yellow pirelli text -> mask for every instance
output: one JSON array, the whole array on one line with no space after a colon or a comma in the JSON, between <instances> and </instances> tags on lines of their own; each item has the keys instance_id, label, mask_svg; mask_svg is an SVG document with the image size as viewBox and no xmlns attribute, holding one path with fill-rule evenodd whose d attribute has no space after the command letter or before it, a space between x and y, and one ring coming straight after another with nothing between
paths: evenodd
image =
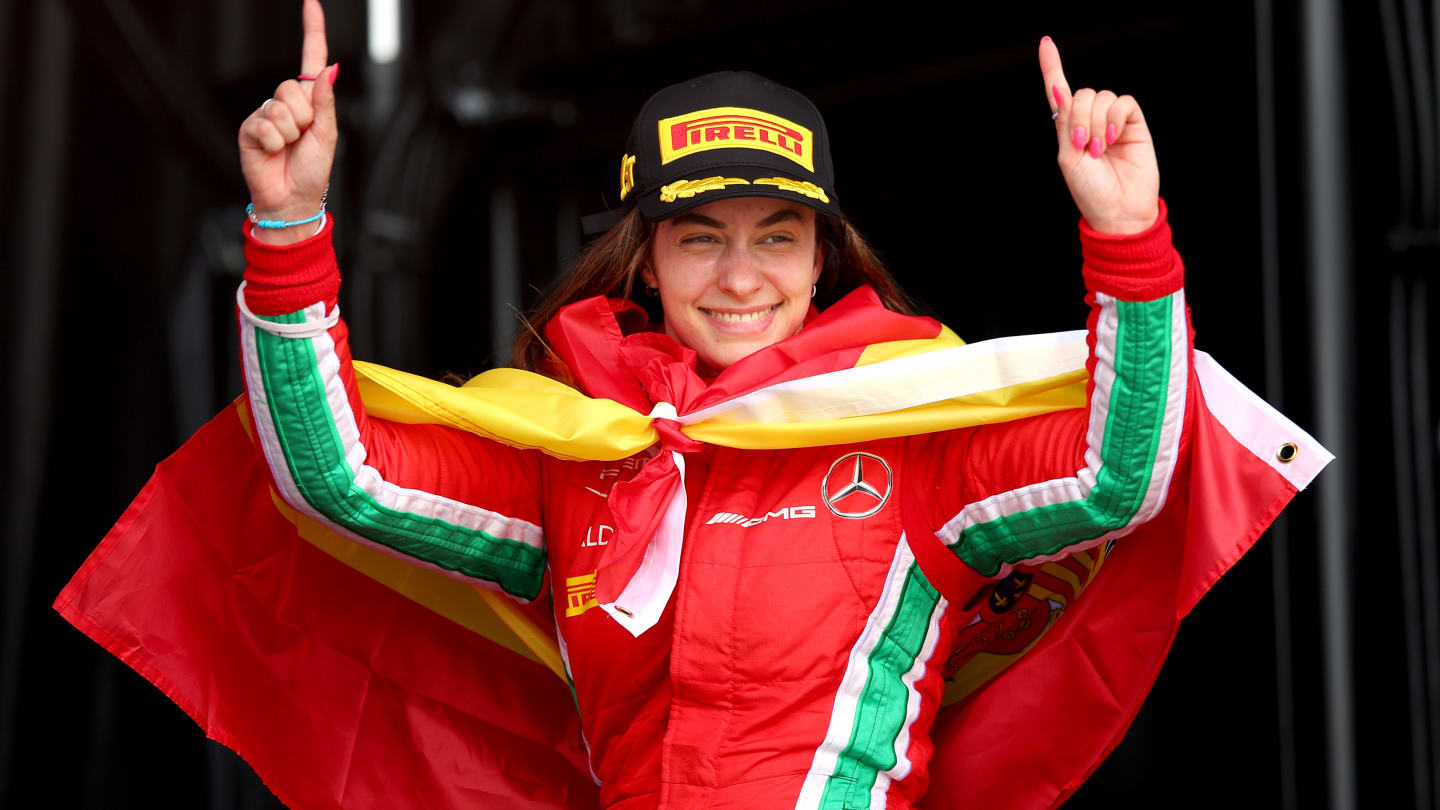
<instances>
[{"instance_id":1,"label":"yellow pirelli text","mask_svg":"<svg viewBox=\"0 0 1440 810\"><path fill-rule=\"evenodd\" d=\"M764 151L785 157L814 173L813 153L814 137L811 130L781 117L759 110L735 107L714 107L695 111L678 116L662 119L658 122L660 151L662 165L694 153L721 148L740 148Z\"/></svg>"}]
</instances>

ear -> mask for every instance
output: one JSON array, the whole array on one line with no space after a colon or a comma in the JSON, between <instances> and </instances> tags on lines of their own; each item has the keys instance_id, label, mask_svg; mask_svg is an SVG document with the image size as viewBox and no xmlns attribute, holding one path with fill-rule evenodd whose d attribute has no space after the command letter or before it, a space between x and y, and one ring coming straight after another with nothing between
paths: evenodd
<instances>
[{"instance_id":1,"label":"ear","mask_svg":"<svg viewBox=\"0 0 1440 810\"><path fill-rule=\"evenodd\" d=\"M826 256L825 243L817 237L816 241L814 261L812 271L812 284L817 284L824 266Z\"/></svg>"},{"instance_id":2,"label":"ear","mask_svg":"<svg viewBox=\"0 0 1440 810\"><path fill-rule=\"evenodd\" d=\"M640 273L641 280L647 287L658 288L657 277L648 260L641 266Z\"/></svg>"}]
</instances>

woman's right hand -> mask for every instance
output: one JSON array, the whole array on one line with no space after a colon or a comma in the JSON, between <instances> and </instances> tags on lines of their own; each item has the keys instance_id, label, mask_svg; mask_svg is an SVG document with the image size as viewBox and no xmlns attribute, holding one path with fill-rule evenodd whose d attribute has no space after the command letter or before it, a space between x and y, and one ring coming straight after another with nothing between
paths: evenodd
<instances>
[{"instance_id":1,"label":"woman's right hand","mask_svg":"<svg viewBox=\"0 0 1440 810\"><path fill-rule=\"evenodd\" d=\"M320 0L302 0L303 39L300 75L318 80L289 79L279 85L274 94L242 123L238 137L242 171L249 187L254 214L261 219L293 221L309 218L317 213L329 181L337 139L337 132L333 84L338 73L338 63L328 67L324 13ZM253 228L256 239L276 244L288 244L305 239L315 232L315 223L281 229Z\"/></svg>"}]
</instances>

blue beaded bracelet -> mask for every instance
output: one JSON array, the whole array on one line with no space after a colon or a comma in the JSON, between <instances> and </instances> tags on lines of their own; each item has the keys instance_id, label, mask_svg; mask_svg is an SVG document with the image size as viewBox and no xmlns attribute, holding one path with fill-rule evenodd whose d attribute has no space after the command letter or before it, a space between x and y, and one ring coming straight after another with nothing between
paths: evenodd
<instances>
[{"instance_id":1,"label":"blue beaded bracelet","mask_svg":"<svg viewBox=\"0 0 1440 810\"><path fill-rule=\"evenodd\" d=\"M247 204L245 211L249 220L255 227L271 229L278 229L307 224L320 220L324 216L328 197L328 184L322 195L319 211L314 215L305 219L293 221L271 220L260 219L253 211L253 203Z\"/></svg>"},{"instance_id":2,"label":"blue beaded bracelet","mask_svg":"<svg viewBox=\"0 0 1440 810\"><path fill-rule=\"evenodd\" d=\"M246 211L248 218L255 227L271 229L277 229L307 224L319 220L324 214L323 208L313 216L302 220L290 221L259 219L253 210L253 204L247 204Z\"/></svg>"}]
</instances>

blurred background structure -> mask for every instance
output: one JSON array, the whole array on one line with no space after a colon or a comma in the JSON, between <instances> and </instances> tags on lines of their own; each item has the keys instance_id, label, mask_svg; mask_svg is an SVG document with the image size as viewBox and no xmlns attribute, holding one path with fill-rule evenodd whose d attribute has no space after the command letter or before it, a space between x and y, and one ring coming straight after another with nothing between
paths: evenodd
<instances>
[{"instance_id":1,"label":"blurred background structure","mask_svg":"<svg viewBox=\"0 0 1440 810\"><path fill-rule=\"evenodd\" d=\"M1435 0L1212 0L1208 2L785 3L768 0L328 0L331 59L340 61L341 146L329 199L346 283L342 299L357 356L423 373L476 373L503 357L516 317L583 247L579 218L616 203L618 161L632 115L655 88L715 69L747 67L810 95L829 121L842 204L911 291L968 340L1079 327L1085 318L1073 206L1053 164L1054 140L1034 53L1042 34L1057 39L1073 86L1106 86L1139 97L1155 135L1177 245L1186 261L1198 344L1330 447L1339 459L1192 614L1131 733L1068 806L1405 807L1440 808L1440 574L1437 570L1432 278L1440 266L1440 11ZM164 456L240 391L231 305L242 267L240 224L247 199L234 144L238 123L298 67L300 25L294 0L41 0L0 6L0 254L5 282L3 621L0 639L0 807L206 807L222 810L279 806L239 759L210 741L163 695L59 619L48 605ZM1065 717L1035 718L1037 735L1064 728Z\"/></svg>"}]
</instances>

